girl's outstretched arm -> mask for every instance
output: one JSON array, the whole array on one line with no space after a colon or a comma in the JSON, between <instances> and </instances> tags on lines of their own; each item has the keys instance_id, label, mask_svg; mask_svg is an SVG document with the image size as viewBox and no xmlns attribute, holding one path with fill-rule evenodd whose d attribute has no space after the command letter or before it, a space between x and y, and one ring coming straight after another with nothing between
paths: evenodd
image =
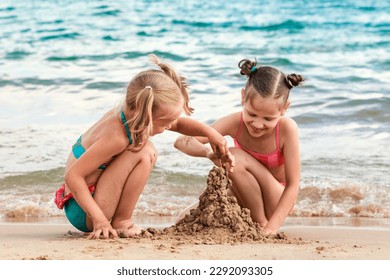
<instances>
[{"instance_id":1,"label":"girl's outstretched arm","mask_svg":"<svg viewBox=\"0 0 390 280\"><path fill-rule=\"evenodd\" d=\"M200 137L199 140L205 143L210 142L211 150L206 147L199 141L193 138L188 138L183 140L183 138L175 143L175 147L180 150L186 146L188 146L182 151L192 156L207 157L211 158L211 155L216 155L218 161L224 161L221 163L228 163L231 167L232 170L234 166L234 159L229 150L226 139L215 129L207 125L195 120L188 118L179 118L175 124L171 129L172 130L188 136L203 136L204 138Z\"/></svg>"},{"instance_id":2,"label":"girl's outstretched arm","mask_svg":"<svg viewBox=\"0 0 390 280\"><path fill-rule=\"evenodd\" d=\"M184 131L180 132L188 136L183 135L178 137L174 144L174 147L179 150L188 155L196 157L206 157L213 161L217 165L224 164L228 163L230 166L230 171L233 171L234 167L234 158L231 154L227 147L227 142L222 136L227 135L233 136L232 135L237 132L233 129L236 125L237 119L239 122L239 114L235 113L222 118L218 120L209 127L207 125L200 123L201 126L206 126L207 129L213 129L218 132L219 137L222 137L224 142L226 154L225 154L218 148L212 149L204 144L211 143L211 138L204 137L199 137L199 134L187 133ZM196 135L197 137L191 137ZM212 143L211 146L213 147Z\"/></svg>"},{"instance_id":3,"label":"girl's outstretched arm","mask_svg":"<svg viewBox=\"0 0 390 280\"><path fill-rule=\"evenodd\" d=\"M208 139L205 137L196 137L184 135L182 135L178 137L174 143L174 147L184 153L190 156L197 157L206 157L210 158L210 155L214 153L213 152L210 147L209 147L205 145L204 144L208 143Z\"/></svg>"},{"instance_id":4,"label":"girl's outstretched arm","mask_svg":"<svg viewBox=\"0 0 390 280\"><path fill-rule=\"evenodd\" d=\"M226 139L217 131L213 128L207 125L193 119L180 117L177 121L174 126L172 126L171 130L175 131L188 136L204 136L208 138L210 144L212 149L213 149L214 153L218 152L224 155L228 152L228 148Z\"/></svg>"}]
</instances>

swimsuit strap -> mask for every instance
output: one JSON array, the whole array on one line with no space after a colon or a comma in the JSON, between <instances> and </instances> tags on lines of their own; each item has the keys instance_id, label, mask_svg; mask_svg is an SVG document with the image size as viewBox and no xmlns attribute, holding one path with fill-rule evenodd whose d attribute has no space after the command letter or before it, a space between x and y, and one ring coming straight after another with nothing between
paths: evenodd
<instances>
[{"instance_id":1,"label":"swimsuit strap","mask_svg":"<svg viewBox=\"0 0 390 280\"><path fill-rule=\"evenodd\" d=\"M129 143L132 144L132 139L130 130L126 119L123 111L121 109L120 115L122 122L124 125L126 130L127 136L129 140Z\"/></svg>"},{"instance_id":2,"label":"swimsuit strap","mask_svg":"<svg viewBox=\"0 0 390 280\"><path fill-rule=\"evenodd\" d=\"M240 126L238 131L234 139L237 139L237 141L240 136L242 132L243 124L243 113L241 113L240 122Z\"/></svg>"},{"instance_id":3,"label":"swimsuit strap","mask_svg":"<svg viewBox=\"0 0 390 280\"><path fill-rule=\"evenodd\" d=\"M72 147L72 151L75 158L77 159L81 157L86 151L84 147L83 147L81 142L82 140L82 135L81 135L76 142ZM106 168L107 164L102 164L102 165L97 168L103 170Z\"/></svg>"},{"instance_id":4,"label":"swimsuit strap","mask_svg":"<svg viewBox=\"0 0 390 280\"><path fill-rule=\"evenodd\" d=\"M82 145L81 143L82 139L82 136L80 136L76 142L72 147L72 151L75 158L78 159L81 155L85 153L86 150L85 149Z\"/></svg>"},{"instance_id":5,"label":"swimsuit strap","mask_svg":"<svg viewBox=\"0 0 390 280\"><path fill-rule=\"evenodd\" d=\"M279 130L280 120L279 120L276 127L275 137L276 139L276 150L279 151L280 151L279 136Z\"/></svg>"}]
</instances>

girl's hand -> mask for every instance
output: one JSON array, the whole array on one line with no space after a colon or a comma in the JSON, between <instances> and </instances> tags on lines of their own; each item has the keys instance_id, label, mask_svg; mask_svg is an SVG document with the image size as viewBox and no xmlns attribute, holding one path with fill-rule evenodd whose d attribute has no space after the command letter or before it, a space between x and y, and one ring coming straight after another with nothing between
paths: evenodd
<instances>
[{"instance_id":1,"label":"girl's hand","mask_svg":"<svg viewBox=\"0 0 390 280\"><path fill-rule=\"evenodd\" d=\"M216 155L211 149L207 155L207 159L208 157L215 165L219 167L224 166L231 172L235 171L234 170L235 162L234 156L229 151L224 155Z\"/></svg>"},{"instance_id":2,"label":"girl's hand","mask_svg":"<svg viewBox=\"0 0 390 280\"><path fill-rule=\"evenodd\" d=\"M227 143L226 139L219 133L215 130L212 131L215 132L208 136L209 142L214 154L215 155L210 155L210 153L209 152L208 158L210 158L217 166L221 166L221 165L225 166L229 165L230 166L229 170L233 173L234 165L234 158L232 154L230 152ZM214 156L216 156L217 160L215 160Z\"/></svg>"},{"instance_id":3,"label":"girl's hand","mask_svg":"<svg viewBox=\"0 0 390 280\"><path fill-rule=\"evenodd\" d=\"M228 153L229 150L226 139L214 129L210 129L212 130L212 132L208 137L210 145L214 153L215 154L216 154L219 159L224 155Z\"/></svg>"},{"instance_id":4,"label":"girl's hand","mask_svg":"<svg viewBox=\"0 0 390 280\"><path fill-rule=\"evenodd\" d=\"M119 237L115 229L113 229L111 225L108 221L103 221L105 222L94 222L93 225L93 231L89 234L88 239L97 239L104 238L102 239L115 238Z\"/></svg>"}]
</instances>

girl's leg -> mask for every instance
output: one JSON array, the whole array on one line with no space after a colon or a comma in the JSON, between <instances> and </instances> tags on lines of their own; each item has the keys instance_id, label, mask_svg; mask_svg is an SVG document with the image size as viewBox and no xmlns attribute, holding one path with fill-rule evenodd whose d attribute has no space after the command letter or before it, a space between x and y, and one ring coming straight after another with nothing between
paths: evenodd
<instances>
[{"instance_id":1,"label":"girl's leg","mask_svg":"<svg viewBox=\"0 0 390 280\"><path fill-rule=\"evenodd\" d=\"M268 169L243 150L235 148L231 148L231 151L235 158L235 165L234 172L229 172L229 177L232 181L232 192L236 197L241 206L250 209L251 216L254 221L259 223L261 226L265 226L275 209L283 192L284 188L273 176Z\"/></svg>"},{"instance_id":2,"label":"girl's leg","mask_svg":"<svg viewBox=\"0 0 390 280\"><path fill-rule=\"evenodd\" d=\"M157 158L157 153L152 143L148 142L146 149L147 149L146 156L140 160L126 180L117 208L111 223L114 229L115 229L125 237L137 235L141 233L142 228L134 225L131 218L137 202L148 180L153 167Z\"/></svg>"},{"instance_id":3,"label":"girl's leg","mask_svg":"<svg viewBox=\"0 0 390 280\"><path fill-rule=\"evenodd\" d=\"M139 152L133 152L126 150L116 157L108 166L99 179L96 187L96 191L94 195L94 199L105 214L108 220L110 220L113 227L120 234L127 236L132 236L141 232L141 228L134 225L131 218L136 204L146 184L157 157L156 150L151 142L148 142ZM92 228L92 223L87 217L87 225Z\"/></svg>"}]
</instances>

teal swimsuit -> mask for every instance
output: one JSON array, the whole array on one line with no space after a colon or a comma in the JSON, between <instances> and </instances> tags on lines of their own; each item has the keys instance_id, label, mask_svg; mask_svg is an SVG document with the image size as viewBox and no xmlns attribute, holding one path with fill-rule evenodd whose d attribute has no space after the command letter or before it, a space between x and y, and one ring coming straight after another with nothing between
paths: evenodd
<instances>
[{"instance_id":1,"label":"teal swimsuit","mask_svg":"<svg viewBox=\"0 0 390 280\"><path fill-rule=\"evenodd\" d=\"M71 224L79 230L85 232L92 232L88 228L86 224L86 215L85 211L81 208L73 197L65 203L64 208L65 214ZM82 136L80 136L72 148L72 152L76 159L80 158L86 151L84 147L82 146L81 141ZM120 113L121 121L125 127L128 139L130 144L132 144L132 140L130 130L128 126L127 121L122 110ZM107 164L102 164L104 165L99 166L99 169L104 170L107 166ZM92 196L95 194L91 192Z\"/></svg>"},{"instance_id":2,"label":"teal swimsuit","mask_svg":"<svg viewBox=\"0 0 390 280\"><path fill-rule=\"evenodd\" d=\"M82 136L80 136L72 148L73 155L74 155L76 159L80 158L85 152L86 151L84 147L83 147L81 143L82 139ZM130 130L128 126L127 121L126 119L123 111L121 111L120 114L121 120L125 127L128 139L129 139L129 143L132 144L132 140ZM107 166L108 165L104 164L100 166L99 167L98 169L104 170Z\"/></svg>"}]
</instances>

